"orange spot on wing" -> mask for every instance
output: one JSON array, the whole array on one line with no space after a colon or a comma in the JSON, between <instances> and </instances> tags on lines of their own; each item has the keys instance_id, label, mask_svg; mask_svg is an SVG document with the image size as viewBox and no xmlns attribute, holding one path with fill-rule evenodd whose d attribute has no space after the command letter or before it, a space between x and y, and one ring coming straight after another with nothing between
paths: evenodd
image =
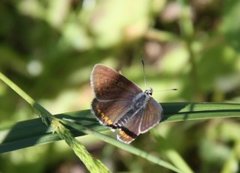
<instances>
[{"instance_id":1,"label":"orange spot on wing","mask_svg":"<svg viewBox=\"0 0 240 173\"><path fill-rule=\"evenodd\" d=\"M99 119L100 117L100 119L104 124L111 125L113 124L112 120L99 109L97 109L97 111L100 116Z\"/></svg>"}]
</instances>

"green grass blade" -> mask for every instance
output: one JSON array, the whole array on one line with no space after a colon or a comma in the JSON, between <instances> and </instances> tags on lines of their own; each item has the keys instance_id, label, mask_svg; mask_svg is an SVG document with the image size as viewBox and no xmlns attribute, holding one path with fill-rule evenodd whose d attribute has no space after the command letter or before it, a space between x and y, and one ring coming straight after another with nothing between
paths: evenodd
<instances>
[{"instance_id":1,"label":"green grass blade","mask_svg":"<svg viewBox=\"0 0 240 173\"><path fill-rule=\"evenodd\" d=\"M162 166L175 172L181 172L181 171L169 163L164 161L161 159L144 151L137 148L131 145L123 143L119 141L114 138L108 136L93 130L85 128L82 125L69 122L64 122L68 125L79 131L83 131L87 134L93 135L98 138L119 148L133 154L143 158L155 164Z\"/></svg>"},{"instance_id":2,"label":"green grass blade","mask_svg":"<svg viewBox=\"0 0 240 173\"><path fill-rule=\"evenodd\" d=\"M193 169L192 171L191 169L186 163L183 159L175 150L169 149L166 152L165 150L165 154L166 154L168 159L179 169L183 172L186 173L193 173Z\"/></svg>"},{"instance_id":3,"label":"green grass blade","mask_svg":"<svg viewBox=\"0 0 240 173\"><path fill-rule=\"evenodd\" d=\"M108 172L107 168L99 161L92 158L83 145L76 141L72 134L78 136L83 135L82 131L88 134L91 134L113 145L144 158L154 163L172 170L176 172L180 172L179 170L170 164L158 158L136 148L130 145L123 144L113 139L94 131L98 128L105 129L98 124L96 120L89 111L84 111L77 113L75 117L70 114L62 114L57 117L62 118L63 122L74 122L68 125L70 126L77 125L77 130L71 129L72 133L67 129L61 125L60 121L50 114L47 110L37 103L29 96L10 80L1 73L0 74L0 78L35 109L39 112L43 120L49 120L57 134L52 134L52 131L50 130L38 119L21 122L15 124L10 128L0 131L0 153L16 150L26 147L59 140L60 138L65 140L78 156L85 164L88 169L93 172L98 172L98 170L103 170L103 172ZM196 120L199 119L210 119L220 117L239 117L240 112L240 108L239 104L215 103L165 103L163 105L164 113L163 122L174 121ZM184 168L188 172L192 172L183 161L182 164L177 166ZM81 122L81 125L76 124Z\"/></svg>"},{"instance_id":4,"label":"green grass blade","mask_svg":"<svg viewBox=\"0 0 240 173\"><path fill-rule=\"evenodd\" d=\"M2 73L0 71L0 80L1 80L14 91L25 100L25 101L31 105L32 105L36 102L28 95L20 88L13 82Z\"/></svg>"},{"instance_id":5,"label":"green grass blade","mask_svg":"<svg viewBox=\"0 0 240 173\"><path fill-rule=\"evenodd\" d=\"M221 118L240 117L240 104L220 103L164 103L162 104L164 111L164 117L162 122L171 122L193 120L201 120L206 119ZM47 127L43 125L39 117L38 119L34 119L15 123L15 124L10 127L0 130L0 153L7 152L26 147L42 144L59 140L56 134L52 134ZM57 115L58 118L63 119L67 119L74 122L81 122L82 125L93 130L101 131L107 129L99 124L95 118L88 109L84 111L76 112ZM84 134L75 130L71 130L75 136L80 136Z\"/></svg>"},{"instance_id":6,"label":"green grass blade","mask_svg":"<svg viewBox=\"0 0 240 173\"><path fill-rule=\"evenodd\" d=\"M99 160L95 159L91 156L87 150L84 145L83 145L73 137L72 133L58 120L57 119L53 119L52 124L53 130L58 134L61 139L64 139L67 144L72 148L75 153L85 165L88 170L92 173L108 173L110 172L106 166Z\"/></svg>"},{"instance_id":7,"label":"green grass blade","mask_svg":"<svg viewBox=\"0 0 240 173\"><path fill-rule=\"evenodd\" d=\"M74 138L70 131L61 124L60 120L55 117L43 107L32 99L29 95L3 74L0 71L0 80L1 80L12 89L21 97L33 107L39 114L42 120L42 125L39 125L40 128L37 129L37 135L40 135L40 136L34 136L32 131L36 132L34 127L27 130L31 132L27 134L29 138L25 138L26 134L27 126L25 126L25 129L19 128L19 124L15 124L14 127L10 129L10 131L0 134L0 139L1 143L0 152L11 151L17 148L21 148L29 146L29 144L34 145L40 141L40 142L45 138L44 140L49 137L52 139L57 136L49 136L45 133L45 137L40 137L44 132L50 132L43 127L42 126L44 122L48 127L50 127L54 130L51 132L56 132L59 138L63 139L68 144L90 172L95 173L101 172L102 173L108 173L109 171L105 165L99 160L93 158L87 150L84 145L83 145ZM26 124L31 126L33 124Z\"/></svg>"},{"instance_id":8,"label":"green grass blade","mask_svg":"<svg viewBox=\"0 0 240 173\"><path fill-rule=\"evenodd\" d=\"M177 121L196 120L200 120L218 118L240 117L240 104L234 103L189 103L183 102L185 103L169 103L163 104L164 111L165 117L164 115L163 121L167 121L165 122L172 121Z\"/></svg>"}]
</instances>

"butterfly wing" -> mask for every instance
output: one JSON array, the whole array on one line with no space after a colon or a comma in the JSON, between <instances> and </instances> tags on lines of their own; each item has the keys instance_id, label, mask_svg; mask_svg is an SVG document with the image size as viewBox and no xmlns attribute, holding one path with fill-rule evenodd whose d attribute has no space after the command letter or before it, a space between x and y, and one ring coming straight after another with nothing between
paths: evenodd
<instances>
[{"instance_id":1,"label":"butterfly wing","mask_svg":"<svg viewBox=\"0 0 240 173\"><path fill-rule=\"evenodd\" d=\"M161 119L162 111L162 107L152 98L150 98L145 108L144 107L137 112L119 131L117 135L117 138L125 143L131 143L135 138L141 134L146 132L153 127L159 123Z\"/></svg>"},{"instance_id":2,"label":"butterfly wing","mask_svg":"<svg viewBox=\"0 0 240 173\"><path fill-rule=\"evenodd\" d=\"M127 100L131 99L136 95L142 91L139 87L120 74L114 70L110 68L99 64L94 66L91 76L91 84L92 86L97 99L99 100L103 100L107 101L108 100Z\"/></svg>"},{"instance_id":3,"label":"butterfly wing","mask_svg":"<svg viewBox=\"0 0 240 173\"><path fill-rule=\"evenodd\" d=\"M141 133L140 128L140 127L142 120L144 112L144 109L141 109L122 127L120 129L118 132L117 137L117 139L123 142L128 144L130 143Z\"/></svg>"},{"instance_id":4,"label":"butterfly wing","mask_svg":"<svg viewBox=\"0 0 240 173\"><path fill-rule=\"evenodd\" d=\"M93 112L99 121L103 124L109 126L114 127L114 125L122 116L126 111L131 103L130 100L126 100L110 101L99 101L99 100L95 98L92 103L92 108Z\"/></svg>"},{"instance_id":5,"label":"butterfly wing","mask_svg":"<svg viewBox=\"0 0 240 173\"><path fill-rule=\"evenodd\" d=\"M156 102L153 98L150 98L150 99L147 104L144 111L140 128L141 133L145 133L146 132L153 127L159 123L162 117L163 110L160 104Z\"/></svg>"},{"instance_id":6,"label":"butterfly wing","mask_svg":"<svg viewBox=\"0 0 240 173\"><path fill-rule=\"evenodd\" d=\"M91 84L93 88L94 92L96 96L92 103L92 109L95 115L101 123L105 125L112 126L117 120L121 118L121 117L131 104L131 102L135 95L143 91L132 82L114 70L110 68L103 65L95 65L92 72L91 77Z\"/></svg>"}]
</instances>

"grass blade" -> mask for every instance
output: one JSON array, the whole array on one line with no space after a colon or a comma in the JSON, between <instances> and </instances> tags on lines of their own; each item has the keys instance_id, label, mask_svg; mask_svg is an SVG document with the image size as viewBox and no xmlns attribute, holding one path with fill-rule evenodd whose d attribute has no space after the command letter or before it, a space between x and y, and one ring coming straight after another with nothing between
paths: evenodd
<instances>
[{"instance_id":1,"label":"grass blade","mask_svg":"<svg viewBox=\"0 0 240 173\"><path fill-rule=\"evenodd\" d=\"M0 153L7 152L22 148L51 142L59 140L56 134L52 134L48 128L42 123L40 118L19 122L16 123L10 127L0 130ZM174 122L179 121L198 120L218 118L223 118L240 117L240 104L220 103L163 103L164 115L162 122ZM63 120L66 119L73 122L81 122L82 125L93 130L100 131L107 130L107 128L101 126L89 110L83 111L61 114L55 116ZM84 135L84 133L71 129L74 136L79 136Z\"/></svg>"},{"instance_id":2,"label":"grass blade","mask_svg":"<svg viewBox=\"0 0 240 173\"><path fill-rule=\"evenodd\" d=\"M0 72L0 79L7 85L12 89L21 97L33 107L39 114L43 123L54 130L51 132L56 132L59 138L63 139L68 144L90 172L95 173L101 172L102 173L108 173L109 171L107 167L99 160L93 158L87 150L84 145L83 145L75 139L69 130L62 125L60 120L55 117L43 107L32 99L32 98L13 82ZM0 135L1 143L0 152L8 151L15 149L13 148L28 146L29 143L34 144L42 140L41 136L32 136L32 132L30 132L30 138L19 138L18 134L25 135L24 132L28 131L32 131L32 129L27 129L25 125L25 129L19 128L17 123L14 127L10 129L10 132L1 133ZM40 128L40 132L38 135L43 131L50 132L45 128ZM19 129L24 134L19 133ZM32 125L31 123L27 125ZM45 136L46 138L49 136ZM39 126L42 127L42 125ZM15 141L18 140L18 142Z\"/></svg>"}]
</instances>

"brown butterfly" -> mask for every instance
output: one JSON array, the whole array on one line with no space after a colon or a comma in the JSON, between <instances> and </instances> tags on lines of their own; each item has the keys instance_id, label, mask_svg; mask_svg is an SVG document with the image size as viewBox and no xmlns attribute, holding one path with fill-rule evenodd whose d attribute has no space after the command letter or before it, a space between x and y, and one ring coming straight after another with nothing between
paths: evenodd
<instances>
[{"instance_id":1,"label":"brown butterfly","mask_svg":"<svg viewBox=\"0 0 240 173\"><path fill-rule=\"evenodd\" d=\"M92 111L100 122L101 124L105 125L114 129L118 129L117 139L125 143L129 143L133 141L139 135L146 132L153 127L159 123L161 119L163 110L160 104L157 103L152 97L152 89L145 90L144 92L135 84L123 76L113 69L103 65L98 64L93 67L91 78L91 85L95 94L92 104Z\"/></svg>"}]
</instances>

